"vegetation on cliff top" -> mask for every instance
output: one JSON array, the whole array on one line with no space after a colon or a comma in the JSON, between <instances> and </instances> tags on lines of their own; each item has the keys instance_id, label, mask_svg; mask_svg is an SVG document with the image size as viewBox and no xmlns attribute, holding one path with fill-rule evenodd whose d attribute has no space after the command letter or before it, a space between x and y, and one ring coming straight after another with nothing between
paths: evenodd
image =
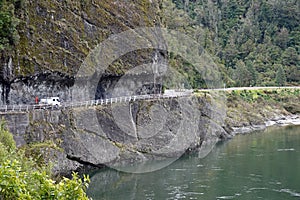
<instances>
[{"instance_id":1,"label":"vegetation on cliff top","mask_svg":"<svg viewBox=\"0 0 300 200\"><path fill-rule=\"evenodd\" d=\"M36 162L34 158L25 156L25 152L21 149L17 149L12 135L5 127L3 120L0 125L0 199L53 199L62 200L67 199L71 200L78 199L88 199L85 192L88 185L89 180L88 176L83 179L79 178L77 174L73 172L72 179L64 178L60 181L56 182L50 178L49 171L46 166Z\"/></svg>"},{"instance_id":2,"label":"vegetation on cliff top","mask_svg":"<svg viewBox=\"0 0 300 200\"><path fill-rule=\"evenodd\" d=\"M300 101L300 89L279 89L267 89L245 90L229 91L225 91L226 97L226 105L227 103L226 112L226 118L225 120L228 127L239 127L251 125L255 125L262 124L266 121L282 116L294 114L300 114L300 106L298 102ZM205 97L210 95L203 95L204 92L199 91L195 94ZM215 93L212 90L211 93Z\"/></svg>"}]
</instances>

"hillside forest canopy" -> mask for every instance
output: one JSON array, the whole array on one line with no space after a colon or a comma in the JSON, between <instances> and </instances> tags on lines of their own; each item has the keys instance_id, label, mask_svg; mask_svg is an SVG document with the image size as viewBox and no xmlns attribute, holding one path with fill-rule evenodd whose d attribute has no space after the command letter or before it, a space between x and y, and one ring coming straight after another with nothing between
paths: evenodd
<instances>
[{"instance_id":1,"label":"hillside forest canopy","mask_svg":"<svg viewBox=\"0 0 300 200\"><path fill-rule=\"evenodd\" d=\"M203 0L165 0L163 6L164 13L163 24L169 28L175 28L188 34L194 38L212 55L222 71L224 82L229 86L264 86L299 85L300 77L300 28L299 24L300 18L300 2L296 0L289 0L285 1L275 0ZM192 81L192 84L196 87L202 85ZM197 82L197 78L190 77L192 79Z\"/></svg>"}]
</instances>

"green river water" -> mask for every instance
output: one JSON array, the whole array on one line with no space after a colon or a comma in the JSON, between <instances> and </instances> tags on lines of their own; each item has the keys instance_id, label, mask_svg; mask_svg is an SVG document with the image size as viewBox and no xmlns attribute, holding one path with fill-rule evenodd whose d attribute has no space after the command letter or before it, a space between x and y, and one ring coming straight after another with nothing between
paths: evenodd
<instances>
[{"instance_id":1,"label":"green river water","mask_svg":"<svg viewBox=\"0 0 300 200\"><path fill-rule=\"evenodd\" d=\"M219 143L215 147L208 156L202 159L198 158L197 153L186 155L182 157L170 165L160 170L153 172L141 174L132 174L121 172L111 169L104 169L91 174L91 183L88 189L88 195L94 199L110 199L114 200L129 199L203 199L207 200L214 199L241 199L248 200L259 199L282 200L290 200L300 199L300 126L289 126L291 127L271 128L264 131L245 135L239 135L228 141Z\"/></svg>"}]
</instances>

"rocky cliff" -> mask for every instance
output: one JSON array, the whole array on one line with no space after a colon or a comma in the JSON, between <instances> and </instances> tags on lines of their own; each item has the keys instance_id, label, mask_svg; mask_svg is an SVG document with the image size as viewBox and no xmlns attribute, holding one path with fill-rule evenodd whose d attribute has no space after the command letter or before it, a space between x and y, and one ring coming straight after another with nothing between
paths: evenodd
<instances>
[{"instance_id":1,"label":"rocky cliff","mask_svg":"<svg viewBox=\"0 0 300 200\"><path fill-rule=\"evenodd\" d=\"M152 26L159 21L157 13L159 9L158 1L151 1L147 0L135 1L118 0L114 1L108 0L103 1L85 0L77 0L73 1L65 0L44 1L22 0L8 5L14 8L19 23L17 27L19 38L18 42L14 44L11 50L1 51L1 73L0 77L1 91L2 96L0 104L17 104L32 103L35 96L43 97L48 96L55 96L59 95L64 101L71 100L70 89L74 82L74 77L82 63L91 50L110 36L135 27L148 26ZM142 56L136 57L131 63L125 62L129 55L124 59L119 59L112 65L108 74L112 77L123 73L118 67L121 63L124 70L132 65L137 65L143 60ZM145 55L150 52L144 52Z\"/></svg>"},{"instance_id":2,"label":"rocky cliff","mask_svg":"<svg viewBox=\"0 0 300 200\"><path fill-rule=\"evenodd\" d=\"M22 146L33 151L34 154L42 157L45 162L51 160L54 164L54 169L57 173L66 174L73 170L77 170L88 167L100 167L104 165L127 171L138 171L135 167L147 161L159 160L164 162L169 159L173 160L178 158L187 151L200 147L203 142L216 141L220 138L226 138L230 135L223 129L224 123L221 116L219 120L213 116L220 115L215 110L212 103L201 98L193 96L180 99L176 99L149 101L142 101L127 103L122 103L110 106L106 105L86 108L86 107L70 109L56 110L37 110L27 113L13 113L4 115L10 128L13 133L18 146ZM125 166L133 167L132 169L122 168Z\"/></svg>"}]
</instances>

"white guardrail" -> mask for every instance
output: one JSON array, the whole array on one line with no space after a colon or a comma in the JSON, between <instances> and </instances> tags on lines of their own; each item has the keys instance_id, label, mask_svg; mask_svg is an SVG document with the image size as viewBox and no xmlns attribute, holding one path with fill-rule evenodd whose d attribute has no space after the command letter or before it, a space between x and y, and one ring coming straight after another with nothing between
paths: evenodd
<instances>
[{"instance_id":1,"label":"white guardrail","mask_svg":"<svg viewBox=\"0 0 300 200\"><path fill-rule=\"evenodd\" d=\"M129 96L117 97L105 99L91 100L79 102L65 102L61 104L61 106L41 105L37 104L33 105L8 105L0 106L0 113L11 112L26 111L38 109L60 109L80 107L87 107L92 106L103 105L126 102L142 100L147 100L154 101L160 99L164 99L182 97L189 96L194 92L192 90L181 89L183 90L166 90L166 94L155 94L141 95ZM199 89L199 91L218 91L225 90L223 91L239 90L243 90L266 89L300 89L300 86L293 86L289 87L251 87L229 88L207 89Z\"/></svg>"},{"instance_id":2,"label":"white guardrail","mask_svg":"<svg viewBox=\"0 0 300 200\"><path fill-rule=\"evenodd\" d=\"M59 109L72 108L81 107L85 107L101 105L107 105L117 103L123 103L137 101L143 100L147 100L154 101L160 99L168 99L180 97L189 96L191 95L191 93L183 92L179 92L175 94L157 94L143 95L127 96L104 99L91 100L79 102L67 102L63 103L59 106L55 106L42 104L28 105L5 105L0 107L0 112L17 112L34 110L39 109L53 109L51 110Z\"/></svg>"},{"instance_id":3,"label":"white guardrail","mask_svg":"<svg viewBox=\"0 0 300 200\"><path fill-rule=\"evenodd\" d=\"M61 106L42 105L38 104L32 105L6 105L0 106L0 113L11 112L26 111L38 109L53 109L51 110L60 109L80 107L87 107L92 106L103 105L126 102L142 100L147 100L154 101L160 99L164 99L181 97L190 96L193 92L193 90L188 90L185 89L181 90L166 90L166 94L154 94L142 95L126 96L110 98L105 99L91 100L79 102L65 102L61 104ZM252 87L230 88L207 89L199 89L199 91L214 91L223 90L227 91L236 90L243 90L266 89L300 89L300 86L293 86L289 87Z\"/></svg>"}]
</instances>

